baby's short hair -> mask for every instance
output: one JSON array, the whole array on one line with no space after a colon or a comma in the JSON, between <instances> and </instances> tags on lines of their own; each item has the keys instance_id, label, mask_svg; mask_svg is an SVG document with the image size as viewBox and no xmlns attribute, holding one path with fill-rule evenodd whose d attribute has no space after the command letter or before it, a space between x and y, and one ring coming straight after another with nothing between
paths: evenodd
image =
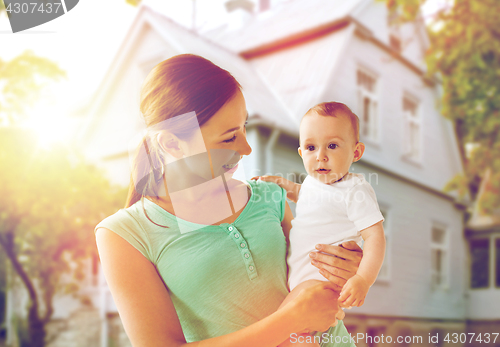
<instances>
[{"instance_id":1,"label":"baby's short hair","mask_svg":"<svg viewBox=\"0 0 500 347\"><path fill-rule=\"evenodd\" d=\"M348 117L351 123L355 138L356 142L359 142L359 119L357 115L353 113L349 107L342 103L336 102L323 102L309 109L304 116L305 117L312 112L316 112L318 115L325 116L331 116L333 117L344 116Z\"/></svg>"}]
</instances>

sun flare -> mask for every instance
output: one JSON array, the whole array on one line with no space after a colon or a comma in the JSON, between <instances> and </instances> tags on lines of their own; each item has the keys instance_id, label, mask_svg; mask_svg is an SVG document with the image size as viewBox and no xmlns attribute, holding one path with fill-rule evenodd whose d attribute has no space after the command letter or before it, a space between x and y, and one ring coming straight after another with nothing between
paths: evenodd
<instances>
[{"instance_id":1,"label":"sun flare","mask_svg":"<svg viewBox=\"0 0 500 347\"><path fill-rule=\"evenodd\" d=\"M26 122L25 126L35 131L37 135L39 146L43 148L48 148L56 144L67 144L72 140L75 130L75 124L74 120L68 118L68 117L52 115L39 115L31 118Z\"/></svg>"}]
</instances>

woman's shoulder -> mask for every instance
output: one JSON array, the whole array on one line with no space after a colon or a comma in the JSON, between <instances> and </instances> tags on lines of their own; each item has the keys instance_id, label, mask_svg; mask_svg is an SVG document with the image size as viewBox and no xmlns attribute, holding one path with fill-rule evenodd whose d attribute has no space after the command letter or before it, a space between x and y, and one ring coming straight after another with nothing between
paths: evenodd
<instances>
[{"instance_id":1,"label":"woman's shoulder","mask_svg":"<svg viewBox=\"0 0 500 347\"><path fill-rule=\"evenodd\" d=\"M118 211L102 220L94 229L95 234L99 228L104 228L109 230L120 236L127 241L138 250L147 258L151 261L153 259L151 242L147 232L143 226L138 210L138 202L132 206L118 210Z\"/></svg>"},{"instance_id":2,"label":"woman's shoulder","mask_svg":"<svg viewBox=\"0 0 500 347\"><path fill-rule=\"evenodd\" d=\"M101 227L107 228L115 226L119 226L126 229L128 225L131 228L137 227L136 204L129 207L120 209L113 214L105 218L95 227L94 231Z\"/></svg>"}]
</instances>

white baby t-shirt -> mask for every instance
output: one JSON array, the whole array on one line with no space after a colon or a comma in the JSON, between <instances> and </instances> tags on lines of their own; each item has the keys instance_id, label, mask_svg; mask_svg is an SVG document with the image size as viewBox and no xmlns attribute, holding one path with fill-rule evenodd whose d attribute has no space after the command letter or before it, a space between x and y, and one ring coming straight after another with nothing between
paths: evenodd
<instances>
[{"instance_id":1,"label":"white baby t-shirt","mask_svg":"<svg viewBox=\"0 0 500 347\"><path fill-rule=\"evenodd\" d=\"M290 246L287 260L289 271L288 283L291 290L300 283L309 279L326 280L310 262L309 252L315 251L315 245L319 243L326 244L339 244L343 242L352 240L361 245L362 238L360 231L375 224L384 219L379 208L374 190L361 174L348 173L342 180L331 185L325 184L310 176L306 177L301 187L296 208L296 217L292 221L292 228L290 232Z\"/></svg>"}]
</instances>

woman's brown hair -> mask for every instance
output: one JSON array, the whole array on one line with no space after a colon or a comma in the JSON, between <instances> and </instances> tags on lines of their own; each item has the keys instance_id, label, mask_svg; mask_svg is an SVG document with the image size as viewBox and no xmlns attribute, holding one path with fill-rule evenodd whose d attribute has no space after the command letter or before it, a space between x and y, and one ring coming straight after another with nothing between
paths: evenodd
<instances>
[{"instance_id":1,"label":"woman's brown hair","mask_svg":"<svg viewBox=\"0 0 500 347\"><path fill-rule=\"evenodd\" d=\"M182 54L170 58L156 65L147 76L142 86L140 96L140 109L148 130L156 125L180 115L184 115L194 111L194 115L200 127L207 122L212 116L241 90L241 86L229 72L219 67L208 60L199 56L191 54ZM163 156L157 145L156 140L149 135L145 135L132 161L132 175L127 199L125 207L130 207L144 196L156 196L158 183L162 178ZM168 130L181 139L188 139L194 130L188 123L176 122L173 128ZM148 165L143 165L146 161Z\"/></svg>"}]
</instances>

